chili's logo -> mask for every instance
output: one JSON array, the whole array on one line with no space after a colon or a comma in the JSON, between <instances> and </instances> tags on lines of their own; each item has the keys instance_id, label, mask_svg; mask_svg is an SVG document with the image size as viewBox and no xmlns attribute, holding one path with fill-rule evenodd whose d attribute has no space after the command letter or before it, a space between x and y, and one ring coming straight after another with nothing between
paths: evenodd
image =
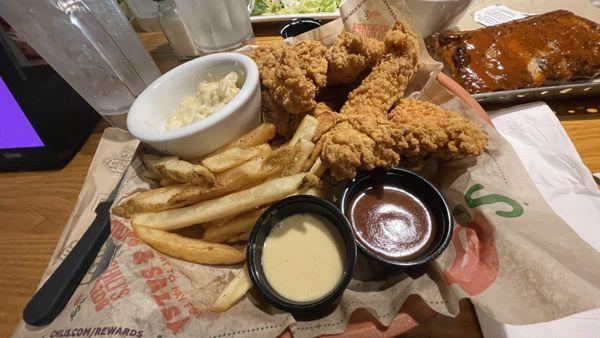
<instances>
[{"instance_id":1,"label":"chili's logo","mask_svg":"<svg viewBox=\"0 0 600 338\"><path fill-rule=\"evenodd\" d=\"M443 271L443 276L448 284L458 284L465 292L471 296L477 295L487 289L497 278L499 271L499 263L497 251L495 244L493 228L484 214L478 210L474 210L472 215L463 205L458 205L452 210L456 225L452 237L452 244L455 250L455 258L450 268ZM475 193L486 189L482 184L475 184L466 191L464 198L466 205L473 209L483 205L501 203L503 207L509 206L510 210L499 209L493 212L497 215L506 218L517 218L524 214L524 209L522 205L513 199L503 195L494 193L473 197ZM459 236L464 233L464 244Z\"/></svg>"},{"instance_id":2,"label":"chili's logo","mask_svg":"<svg viewBox=\"0 0 600 338\"><path fill-rule=\"evenodd\" d=\"M381 13L377 10L371 10L367 9L365 10L364 10L363 14L367 21L368 21L376 17L380 17L381 15Z\"/></svg>"}]
</instances>

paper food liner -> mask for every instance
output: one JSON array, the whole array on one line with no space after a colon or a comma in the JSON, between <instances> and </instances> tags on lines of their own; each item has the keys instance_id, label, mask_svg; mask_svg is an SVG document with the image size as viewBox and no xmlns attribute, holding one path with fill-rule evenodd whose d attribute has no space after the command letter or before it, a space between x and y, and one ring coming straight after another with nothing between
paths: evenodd
<instances>
[{"instance_id":1,"label":"paper food liner","mask_svg":"<svg viewBox=\"0 0 600 338\"><path fill-rule=\"evenodd\" d=\"M435 261L419 269L404 270L380 264L360 253L354 277L336 310L320 320L298 322L290 315L270 307L253 291L225 313L211 313L208 308L240 267L211 266L189 263L160 254L136 238L127 219L112 216L112 234L96 262L63 311L52 324L43 328L31 327L21 323L15 333L15 337L64 336L122 336L155 337L186 336L219 337L232 336L253 337L278 335L289 327L295 336L303 337L343 332L353 311L363 307L385 326L389 325L408 296L414 294L421 296L432 309L446 315L457 315L459 299L467 297L498 321L514 324L525 324L551 320L600 306L600 254L576 235L550 208L535 187L510 145L466 104L429 75L429 71L438 67L423 50L420 67L414 85L424 81L418 99L434 102L468 117L485 130L489 137L488 147L480 157L441 163L434 178L454 212L455 226L451 243L446 251ZM154 187L155 183L141 177L143 150L130 136L115 129L107 129L99 146L75 210L58 245L56 253L45 274L45 281L93 219L95 206L110 192L129 161L133 157L117 201L121 198ZM340 11L341 18L306 35L330 44L341 29L352 30L366 35L380 37L397 19L406 20L410 18L401 1L373 0L345 1Z\"/></svg>"}]
</instances>

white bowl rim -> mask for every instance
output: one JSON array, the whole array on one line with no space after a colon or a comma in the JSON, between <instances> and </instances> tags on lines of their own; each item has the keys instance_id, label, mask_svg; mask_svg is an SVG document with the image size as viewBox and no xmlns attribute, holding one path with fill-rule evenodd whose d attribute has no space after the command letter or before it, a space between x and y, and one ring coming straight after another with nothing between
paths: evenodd
<instances>
[{"instance_id":1,"label":"white bowl rim","mask_svg":"<svg viewBox=\"0 0 600 338\"><path fill-rule=\"evenodd\" d=\"M230 115L238 108L250 100L254 94L254 88L259 85L259 76L258 69L254 61L248 56L238 53L227 52L229 53L217 53L200 57L185 63L174 68L162 75L154 81L146 88L142 92L136 99L130 108L127 118L127 125L130 133L137 138L143 141L154 142L160 142L183 138L197 133L213 126ZM140 118L144 113L141 109L137 108L146 97L152 95L158 86L164 82L167 78L172 77L176 78L181 74L193 68L200 67L204 64L213 61L219 61L240 62L246 73L246 77L244 83L235 97L222 108L203 119L182 127L170 130L147 129L142 126Z\"/></svg>"}]
</instances>

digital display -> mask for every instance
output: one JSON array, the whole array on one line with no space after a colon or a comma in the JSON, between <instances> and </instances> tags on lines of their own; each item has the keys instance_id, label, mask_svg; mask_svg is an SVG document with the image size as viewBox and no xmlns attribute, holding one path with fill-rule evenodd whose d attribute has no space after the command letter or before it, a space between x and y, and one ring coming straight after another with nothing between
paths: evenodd
<instances>
[{"instance_id":1,"label":"digital display","mask_svg":"<svg viewBox=\"0 0 600 338\"><path fill-rule=\"evenodd\" d=\"M44 144L34 129L21 108L17 102L1 77L0 78L0 149L22 148L31 147L42 147Z\"/></svg>"}]
</instances>

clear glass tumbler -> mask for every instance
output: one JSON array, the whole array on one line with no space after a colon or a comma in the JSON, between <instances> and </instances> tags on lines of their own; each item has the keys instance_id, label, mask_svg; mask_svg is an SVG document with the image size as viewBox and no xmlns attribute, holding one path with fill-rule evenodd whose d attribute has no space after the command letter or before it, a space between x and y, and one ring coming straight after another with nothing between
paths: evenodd
<instances>
[{"instance_id":1,"label":"clear glass tumbler","mask_svg":"<svg viewBox=\"0 0 600 338\"><path fill-rule=\"evenodd\" d=\"M17 1L0 1L0 14L16 31L19 36L28 42L47 63L51 66L97 111L113 125L126 129L126 115L135 98L153 81L160 76L160 72L115 1L111 0L21 0Z\"/></svg>"},{"instance_id":2,"label":"clear glass tumbler","mask_svg":"<svg viewBox=\"0 0 600 338\"><path fill-rule=\"evenodd\" d=\"M212 53L232 50L253 42L254 37L250 19L250 13L254 5L254 0L175 0L178 10L190 32L198 50L202 53Z\"/></svg>"}]
</instances>

